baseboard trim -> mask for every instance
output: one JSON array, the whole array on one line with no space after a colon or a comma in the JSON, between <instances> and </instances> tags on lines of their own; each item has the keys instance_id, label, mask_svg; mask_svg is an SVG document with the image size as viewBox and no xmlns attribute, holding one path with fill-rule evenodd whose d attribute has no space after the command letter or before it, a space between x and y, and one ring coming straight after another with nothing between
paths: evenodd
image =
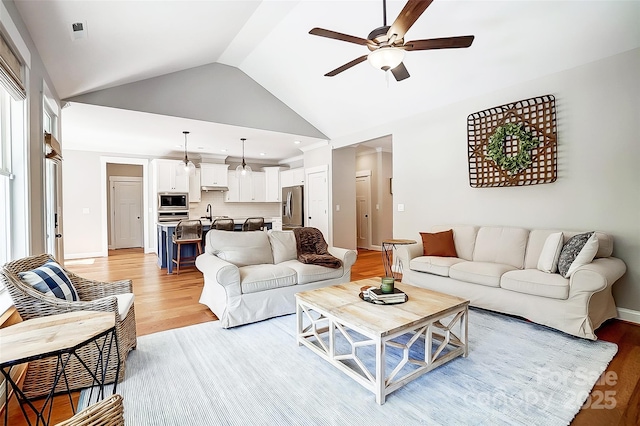
<instances>
[{"instance_id":1,"label":"baseboard trim","mask_svg":"<svg viewBox=\"0 0 640 426\"><path fill-rule=\"evenodd\" d=\"M640 325L640 311L633 310L625 308L619 308L618 306L617 310L618 314L618 319L635 323Z\"/></svg>"},{"instance_id":2,"label":"baseboard trim","mask_svg":"<svg viewBox=\"0 0 640 426\"><path fill-rule=\"evenodd\" d=\"M83 253L65 254L64 259L66 260L79 259L88 258L101 257L105 257L109 254L106 254L102 252L94 252L90 253Z\"/></svg>"}]
</instances>

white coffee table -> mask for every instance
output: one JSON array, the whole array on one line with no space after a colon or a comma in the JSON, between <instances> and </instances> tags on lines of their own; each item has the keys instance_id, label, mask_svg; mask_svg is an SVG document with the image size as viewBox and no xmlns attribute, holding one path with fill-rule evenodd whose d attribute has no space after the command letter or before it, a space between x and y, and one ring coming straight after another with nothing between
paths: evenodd
<instances>
[{"instance_id":1,"label":"white coffee table","mask_svg":"<svg viewBox=\"0 0 640 426\"><path fill-rule=\"evenodd\" d=\"M409 295L408 302L395 305L375 305L359 298L360 288L364 286L379 286L380 278L369 279L302 292L296 294L297 338L298 345L304 345L348 375L375 394L377 404L383 404L387 395L400 387L439 366L457 357L468 355L468 300L408 285L396 286ZM401 349L404 355L389 374L385 370L387 346ZM375 372L368 369L356 350L366 346L375 346ZM351 346L350 352L336 353L336 336L342 336ZM411 347L415 344L423 344L430 350L424 350L424 358L416 359L411 357ZM407 333L411 337L403 343L396 340ZM406 370L399 374L408 363L415 364L416 368Z\"/></svg>"}]
</instances>

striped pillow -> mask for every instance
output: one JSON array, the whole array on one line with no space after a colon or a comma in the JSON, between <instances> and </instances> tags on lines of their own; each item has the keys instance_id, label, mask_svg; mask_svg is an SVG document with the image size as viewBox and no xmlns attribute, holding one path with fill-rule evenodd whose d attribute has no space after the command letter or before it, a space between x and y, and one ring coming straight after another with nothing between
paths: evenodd
<instances>
[{"instance_id":1,"label":"striped pillow","mask_svg":"<svg viewBox=\"0 0 640 426\"><path fill-rule=\"evenodd\" d=\"M49 260L42 266L30 271L18 273L21 279L46 296L53 297L69 301L79 301L77 292L69 278L59 264L54 261Z\"/></svg>"}]
</instances>

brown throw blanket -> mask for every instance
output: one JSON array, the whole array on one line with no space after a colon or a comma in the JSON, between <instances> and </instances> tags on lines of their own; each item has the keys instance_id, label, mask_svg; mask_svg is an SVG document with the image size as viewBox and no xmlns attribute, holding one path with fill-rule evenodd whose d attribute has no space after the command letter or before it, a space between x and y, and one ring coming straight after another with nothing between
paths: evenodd
<instances>
[{"instance_id":1,"label":"brown throw blanket","mask_svg":"<svg viewBox=\"0 0 640 426\"><path fill-rule=\"evenodd\" d=\"M341 260L333 256L328 251L328 246L320 230L312 227L293 228L296 240L297 256L297 260L302 263L318 265L336 269L342 266Z\"/></svg>"}]
</instances>

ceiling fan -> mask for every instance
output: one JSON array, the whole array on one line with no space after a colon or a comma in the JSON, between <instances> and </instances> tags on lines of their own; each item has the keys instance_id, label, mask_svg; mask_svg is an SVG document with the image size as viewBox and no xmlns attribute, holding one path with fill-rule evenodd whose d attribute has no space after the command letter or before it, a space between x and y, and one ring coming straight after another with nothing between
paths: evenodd
<instances>
[{"instance_id":1,"label":"ceiling fan","mask_svg":"<svg viewBox=\"0 0 640 426\"><path fill-rule=\"evenodd\" d=\"M343 65L325 74L325 76L332 77L368 59L374 67L387 71L391 71L397 81L404 80L410 76L403 62L405 51L459 48L465 48L470 46L474 39L474 35L429 39L404 42L405 34L432 2L434 0L409 0L391 26L387 26L386 13L386 0L383 0L383 26L372 30L366 39L316 27L311 30L310 34L367 46L370 52Z\"/></svg>"}]
</instances>

